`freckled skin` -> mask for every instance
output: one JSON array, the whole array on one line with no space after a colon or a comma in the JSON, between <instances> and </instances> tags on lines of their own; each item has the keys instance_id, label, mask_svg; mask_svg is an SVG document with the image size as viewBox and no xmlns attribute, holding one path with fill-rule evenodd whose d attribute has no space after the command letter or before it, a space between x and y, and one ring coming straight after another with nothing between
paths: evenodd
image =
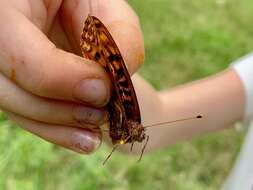
<instances>
[{"instance_id":1,"label":"freckled skin","mask_svg":"<svg viewBox=\"0 0 253 190\"><path fill-rule=\"evenodd\" d=\"M13 82L16 82L16 71L13 69L11 69L11 73L10 78Z\"/></svg>"}]
</instances>

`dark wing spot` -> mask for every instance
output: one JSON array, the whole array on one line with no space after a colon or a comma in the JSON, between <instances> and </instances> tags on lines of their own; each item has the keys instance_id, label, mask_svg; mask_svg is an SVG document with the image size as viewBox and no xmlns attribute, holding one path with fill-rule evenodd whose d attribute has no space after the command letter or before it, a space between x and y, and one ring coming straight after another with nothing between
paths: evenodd
<instances>
[{"instance_id":1,"label":"dark wing spot","mask_svg":"<svg viewBox=\"0 0 253 190\"><path fill-rule=\"evenodd\" d=\"M86 19L85 25L90 25L90 19Z\"/></svg>"},{"instance_id":2,"label":"dark wing spot","mask_svg":"<svg viewBox=\"0 0 253 190\"><path fill-rule=\"evenodd\" d=\"M83 30L83 32L88 32L88 28L86 27L84 27Z\"/></svg>"},{"instance_id":3,"label":"dark wing spot","mask_svg":"<svg viewBox=\"0 0 253 190\"><path fill-rule=\"evenodd\" d=\"M95 60L98 61L101 57L100 53L98 52L96 52L95 55Z\"/></svg>"},{"instance_id":4,"label":"dark wing spot","mask_svg":"<svg viewBox=\"0 0 253 190\"><path fill-rule=\"evenodd\" d=\"M128 81L126 80L122 80L124 81L120 81L119 84L119 85L124 87L127 88L128 86Z\"/></svg>"},{"instance_id":5,"label":"dark wing spot","mask_svg":"<svg viewBox=\"0 0 253 190\"><path fill-rule=\"evenodd\" d=\"M129 96L133 95L131 93L131 91L124 89L123 91L125 95Z\"/></svg>"},{"instance_id":6,"label":"dark wing spot","mask_svg":"<svg viewBox=\"0 0 253 190\"><path fill-rule=\"evenodd\" d=\"M111 54L108 58L109 62L118 61L121 59L121 56L117 54L113 54L115 55Z\"/></svg>"},{"instance_id":7,"label":"dark wing spot","mask_svg":"<svg viewBox=\"0 0 253 190\"><path fill-rule=\"evenodd\" d=\"M95 27L98 29L102 26L101 23L97 23L96 22Z\"/></svg>"},{"instance_id":8,"label":"dark wing spot","mask_svg":"<svg viewBox=\"0 0 253 190\"><path fill-rule=\"evenodd\" d=\"M124 76L124 70L121 66L116 72L117 72L117 76L118 80L122 77L123 74Z\"/></svg>"},{"instance_id":9,"label":"dark wing spot","mask_svg":"<svg viewBox=\"0 0 253 190\"><path fill-rule=\"evenodd\" d=\"M128 100L124 100L123 104L126 112L129 114L132 114L130 115L135 114L132 112L133 106L132 102Z\"/></svg>"}]
</instances>

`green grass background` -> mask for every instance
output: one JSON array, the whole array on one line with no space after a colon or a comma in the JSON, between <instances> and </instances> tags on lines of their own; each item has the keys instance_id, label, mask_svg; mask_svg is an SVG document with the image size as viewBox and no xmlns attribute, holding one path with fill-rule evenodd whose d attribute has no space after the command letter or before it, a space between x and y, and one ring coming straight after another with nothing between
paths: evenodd
<instances>
[{"instance_id":1,"label":"green grass background","mask_svg":"<svg viewBox=\"0 0 253 190\"><path fill-rule=\"evenodd\" d=\"M239 150L244 135L232 129L198 138L191 141L178 144L163 150L157 151L145 156L141 163L136 164L136 159L116 152L106 166L102 166L102 162L110 149L104 146L92 156L80 156L50 144L14 126L1 113L0 118L0 190L32 189L45 190L59 189L64 190L81 190L86 189L93 190L97 189L110 190L124 190L128 189L135 190L163 189L176 190L215 190L219 188L229 172ZM249 0L130 0L129 2L134 8L140 17L145 39L146 49L146 62L140 73L158 89L162 89L204 77L217 72L227 67L230 62L253 49L253 30L252 23L253 1Z\"/></svg>"}]
</instances>

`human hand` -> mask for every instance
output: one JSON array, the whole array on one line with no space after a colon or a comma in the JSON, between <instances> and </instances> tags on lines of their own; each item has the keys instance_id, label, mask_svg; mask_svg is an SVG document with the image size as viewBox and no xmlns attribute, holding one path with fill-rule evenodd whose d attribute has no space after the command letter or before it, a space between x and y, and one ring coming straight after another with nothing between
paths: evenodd
<instances>
[{"instance_id":1,"label":"human hand","mask_svg":"<svg viewBox=\"0 0 253 190\"><path fill-rule=\"evenodd\" d=\"M0 2L0 23L1 27L0 36L0 106L8 115L11 119L27 130L51 142L81 153L90 153L99 146L101 137L100 133L92 132L88 129L98 126L103 120L104 116L103 106L108 102L110 95L110 84L105 71L95 63L80 57L79 41L84 21L88 13L99 17L108 27L117 42L131 73L135 71L143 61L144 54L143 45L138 19L124 0L88 1L75 0L55 1L46 0L36 1L24 1L12 0Z\"/></svg>"}]
</instances>

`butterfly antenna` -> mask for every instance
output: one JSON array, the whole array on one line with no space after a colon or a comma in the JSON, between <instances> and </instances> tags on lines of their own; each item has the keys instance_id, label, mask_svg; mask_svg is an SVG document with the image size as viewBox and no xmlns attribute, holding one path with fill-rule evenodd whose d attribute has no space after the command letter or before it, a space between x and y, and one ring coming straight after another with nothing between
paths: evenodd
<instances>
[{"instance_id":1,"label":"butterfly antenna","mask_svg":"<svg viewBox=\"0 0 253 190\"><path fill-rule=\"evenodd\" d=\"M196 119L200 119L203 118L203 115L199 114L201 115L194 116L196 117L191 117L187 118L179 119L171 121L158 123L145 126L144 127L144 128L148 128L154 126L167 124L179 122L190 120Z\"/></svg>"},{"instance_id":2,"label":"butterfly antenna","mask_svg":"<svg viewBox=\"0 0 253 190\"><path fill-rule=\"evenodd\" d=\"M145 144L142 149L141 154L138 160L138 162L140 162L142 158L144 151L146 148L147 144L149 140L149 136L148 135L145 143Z\"/></svg>"},{"instance_id":3,"label":"butterfly antenna","mask_svg":"<svg viewBox=\"0 0 253 190\"><path fill-rule=\"evenodd\" d=\"M118 146L119 145L114 145L114 146L112 150L105 160L104 159L103 165L105 165L105 164L109 159L114 151L115 151Z\"/></svg>"}]
</instances>

